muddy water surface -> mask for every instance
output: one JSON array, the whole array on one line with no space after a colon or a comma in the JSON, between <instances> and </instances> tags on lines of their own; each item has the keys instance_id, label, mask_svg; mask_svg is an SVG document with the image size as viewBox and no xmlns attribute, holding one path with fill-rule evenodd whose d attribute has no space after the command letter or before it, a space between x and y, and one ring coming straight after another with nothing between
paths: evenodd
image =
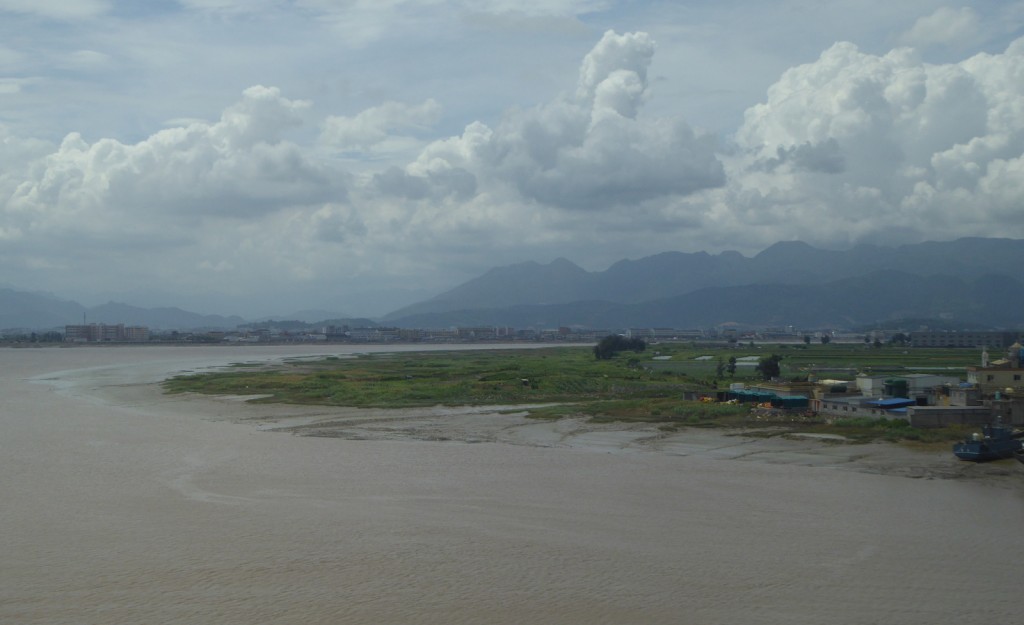
<instances>
[{"instance_id":1,"label":"muddy water surface","mask_svg":"<svg viewBox=\"0 0 1024 625\"><path fill-rule=\"evenodd\" d=\"M1002 465L1003 479L918 479L849 469L846 455L829 462L802 460L800 448L779 455L734 453L696 433L664 442L633 431L566 433L526 422L516 415L472 414L459 421L475 435L419 437L396 425L389 435L356 440L263 431L292 419L320 420L282 406L249 422L252 408L239 401L160 396L150 384L174 372L296 353L296 348L146 348L0 349L0 623L851 623L952 623L974 618L1014 623L1021 611L1017 561L1023 550L1024 495L1013 484L1015 465ZM440 432L446 428L443 415L410 415ZM320 347L306 353L339 353Z\"/></svg>"}]
</instances>

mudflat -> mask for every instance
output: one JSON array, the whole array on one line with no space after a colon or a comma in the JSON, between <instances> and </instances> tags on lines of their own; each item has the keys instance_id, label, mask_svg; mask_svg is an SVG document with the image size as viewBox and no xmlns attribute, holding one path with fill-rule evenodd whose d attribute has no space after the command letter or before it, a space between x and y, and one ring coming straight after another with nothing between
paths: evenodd
<instances>
[{"instance_id":1,"label":"mudflat","mask_svg":"<svg viewBox=\"0 0 1024 625\"><path fill-rule=\"evenodd\" d=\"M0 485L4 582L0 587L0 621L24 623L220 622L333 623L949 623L980 614L1008 621L1018 613L1014 560L1024 543L1017 528L1024 515L1024 467L1013 461L976 465L957 461L951 453L796 436L778 437L699 429L664 432L657 427L527 419L521 406L380 411L248 404L242 398L163 395L156 383L168 375L236 362L339 351L321 348L119 348L0 350Z\"/></svg>"},{"instance_id":2,"label":"mudflat","mask_svg":"<svg viewBox=\"0 0 1024 625\"><path fill-rule=\"evenodd\" d=\"M584 417L542 421L528 416L531 405L435 407L392 409L337 408L246 403L254 396L210 396L190 394L181 397L182 402L194 402L199 412L266 431L304 436L336 438L351 440L492 443L613 453L656 453L677 456L699 456L710 459L816 467L926 479L945 479L974 481L1024 493L1024 468L1013 460L984 463L963 462L951 454L949 445L926 445L882 443L854 444L840 436L793 432L789 429L755 428L695 428L663 429L651 423L594 423ZM154 385L135 388L141 402L152 401L160 388Z\"/></svg>"}]
</instances>

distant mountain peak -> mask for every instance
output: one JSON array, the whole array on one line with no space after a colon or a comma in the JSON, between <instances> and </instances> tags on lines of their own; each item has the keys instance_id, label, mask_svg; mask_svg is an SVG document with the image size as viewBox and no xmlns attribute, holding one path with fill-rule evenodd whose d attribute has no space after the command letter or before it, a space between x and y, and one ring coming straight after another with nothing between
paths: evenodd
<instances>
[{"instance_id":1,"label":"distant mountain peak","mask_svg":"<svg viewBox=\"0 0 1024 625\"><path fill-rule=\"evenodd\" d=\"M771 257L790 256L811 251L819 251L818 249L802 241L793 240L795 241L780 241L766 248L761 252L754 256L755 259L759 259Z\"/></svg>"}]
</instances>

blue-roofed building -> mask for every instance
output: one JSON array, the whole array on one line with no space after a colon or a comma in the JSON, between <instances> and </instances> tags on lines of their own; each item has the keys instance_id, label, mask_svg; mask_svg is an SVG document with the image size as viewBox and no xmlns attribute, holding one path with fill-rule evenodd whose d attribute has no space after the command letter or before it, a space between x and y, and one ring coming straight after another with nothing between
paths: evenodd
<instances>
[{"instance_id":1,"label":"blue-roofed building","mask_svg":"<svg viewBox=\"0 0 1024 625\"><path fill-rule=\"evenodd\" d=\"M893 410L901 408L905 408L916 404L915 400L904 398L889 398L885 399L869 400L863 403L867 405L886 410Z\"/></svg>"},{"instance_id":2,"label":"blue-roofed building","mask_svg":"<svg viewBox=\"0 0 1024 625\"><path fill-rule=\"evenodd\" d=\"M812 403L812 409L819 414L845 418L853 418L862 417L884 419L907 419L907 406L914 405L915 401L902 398L896 399L882 399L853 395L817 398Z\"/></svg>"}]
</instances>

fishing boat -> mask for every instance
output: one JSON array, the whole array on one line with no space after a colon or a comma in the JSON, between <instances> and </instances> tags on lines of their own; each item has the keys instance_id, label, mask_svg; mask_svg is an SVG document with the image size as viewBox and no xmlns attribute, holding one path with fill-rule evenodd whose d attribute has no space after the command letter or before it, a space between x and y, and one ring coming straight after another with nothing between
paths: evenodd
<instances>
[{"instance_id":1,"label":"fishing boat","mask_svg":"<svg viewBox=\"0 0 1024 625\"><path fill-rule=\"evenodd\" d=\"M984 426L982 433L973 433L962 442L954 444L953 452L959 459L977 462L982 462L1006 458L1015 457L1024 462L1019 452L1024 451L1024 443L1021 439L1024 435L1024 431L1015 433L1012 428L1004 426L998 422Z\"/></svg>"}]
</instances>

